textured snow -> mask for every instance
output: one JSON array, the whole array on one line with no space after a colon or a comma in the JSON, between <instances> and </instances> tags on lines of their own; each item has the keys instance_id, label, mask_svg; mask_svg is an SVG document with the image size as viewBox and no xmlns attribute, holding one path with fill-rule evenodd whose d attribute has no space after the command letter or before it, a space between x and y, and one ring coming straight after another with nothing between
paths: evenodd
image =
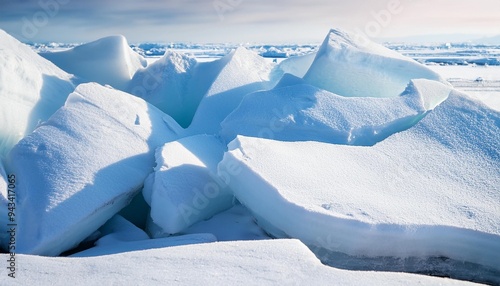
<instances>
[{"instance_id":1,"label":"textured snow","mask_svg":"<svg viewBox=\"0 0 500 286\"><path fill-rule=\"evenodd\" d=\"M158 239L150 239L146 232L138 228L133 224L117 214L99 229L102 235L102 237L96 241L94 247L72 255L70 257L86 257L107 255L119 253L150 249L160 248L183 245L213 242L217 241L214 235L208 234L196 234L173 237Z\"/></svg>"},{"instance_id":2,"label":"textured snow","mask_svg":"<svg viewBox=\"0 0 500 286\"><path fill-rule=\"evenodd\" d=\"M145 59L130 48L125 37L120 35L118 36L111 36L99 39L95 41L81 45L65 51L42 53L40 55L53 62L59 67L67 72L75 75L91 82L96 82L105 85L110 85L121 90L125 90L133 76L140 68L145 67L147 63Z\"/></svg>"},{"instance_id":3,"label":"textured snow","mask_svg":"<svg viewBox=\"0 0 500 286\"><path fill-rule=\"evenodd\" d=\"M294 284L303 285L453 285L473 285L470 283L435 277L398 273L355 271L340 270L323 265L299 240L265 240L243 242L239 241L180 246L86 258L50 258L34 256L20 255L19 274L17 278L9 281L10 285L26 285L36 281L37 285L67 285L70 280L72 285L92 285L97 281L103 285L128 285L132 284L151 285L194 285L202 283L204 285L284 285ZM2 260L6 260L6 255L0 254Z\"/></svg>"},{"instance_id":4,"label":"textured snow","mask_svg":"<svg viewBox=\"0 0 500 286\"><path fill-rule=\"evenodd\" d=\"M366 97L354 98L339 96L303 83L300 79L285 75L276 88L247 95L237 109L226 118L221 124L222 128L220 133L225 142L231 142L237 135L241 135L288 141L305 141L312 140L331 143L357 145L372 145L395 133L410 128L447 97L452 88L439 82L421 79L411 81L404 92L400 96L391 98L372 98Z\"/></svg>"},{"instance_id":5,"label":"textured snow","mask_svg":"<svg viewBox=\"0 0 500 286\"><path fill-rule=\"evenodd\" d=\"M149 176L143 190L145 200L150 204L152 222L161 228L163 233L175 234L195 223L208 218L232 206L233 195L224 182L217 177L217 165L222 159L225 147L216 137L207 135L196 135L165 144L162 148L157 150L155 172Z\"/></svg>"},{"instance_id":6,"label":"textured snow","mask_svg":"<svg viewBox=\"0 0 500 286\"><path fill-rule=\"evenodd\" d=\"M18 209L17 214L19 218L17 242L18 252L23 253L47 255L56 255L75 246L99 227L128 203L141 187L146 176L154 169L154 150L166 142L178 139L177 130L181 128L176 125L174 120L140 98L92 83L80 85L68 98L64 107L57 111L50 119L21 141L12 149L8 159L10 168L20 182L17 188Z\"/></svg>"},{"instance_id":7,"label":"textured snow","mask_svg":"<svg viewBox=\"0 0 500 286\"><path fill-rule=\"evenodd\" d=\"M422 78L445 82L439 75L421 64L394 51L388 49L367 39L363 40L359 37L337 30L331 30L319 50L310 68L304 77L306 82L318 87L343 96L353 97L394 97L403 92L408 82L412 79L418 79Z\"/></svg>"},{"instance_id":8,"label":"textured snow","mask_svg":"<svg viewBox=\"0 0 500 286\"><path fill-rule=\"evenodd\" d=\"M500 114L458 92L453 92L450 97L411 129L394 135L372 147L345 146L313 142L283 142L241 136L233 141L219 166L219 171L233 170L229 184L238 200L252 211L259 220L260 225L273 235L299 238L307 244L351 255L407 257L443 256L460 261L468 261L499 270L497 254L500 250L499 205L500 167Z\"/></svg>"},{"instance_id":9,"label":"textured snow","mask_svg":"<svg viewBox=\"0 0 500 286\"><path fill-rule=\"evenodd\" d=\"M0 158L4 158L11 148L21 139L32 131L39 123L48 119L59 107L63 105L67 97L74 89L72 82L72 76L63 71L50 62L37 55L31 48L23 44L0 29Z\"/></svg>"}]
</instances>

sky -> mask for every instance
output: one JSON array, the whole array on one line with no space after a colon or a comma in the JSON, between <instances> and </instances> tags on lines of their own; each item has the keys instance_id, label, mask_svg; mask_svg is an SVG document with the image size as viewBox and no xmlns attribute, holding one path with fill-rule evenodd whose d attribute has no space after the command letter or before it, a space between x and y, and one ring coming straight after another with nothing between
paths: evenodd
<instances>
[{"instance_id":1,"label":"sky","mask_svg":"<svg viewBox=\"0 0 500 286\"><path fill-rule=\"evenodd\" d=\"M120 34L125 36L130 43L147 42L236 43L320 43L331 27L362 33L371 38L409 38L420 35L440 35L436 38L467 38L500 35L500 0L373 0L367 1L355 0L176 0L12 0L0 0L0 28L24 42L87 42L106 36Z\"/></svg>"}]
</instances>

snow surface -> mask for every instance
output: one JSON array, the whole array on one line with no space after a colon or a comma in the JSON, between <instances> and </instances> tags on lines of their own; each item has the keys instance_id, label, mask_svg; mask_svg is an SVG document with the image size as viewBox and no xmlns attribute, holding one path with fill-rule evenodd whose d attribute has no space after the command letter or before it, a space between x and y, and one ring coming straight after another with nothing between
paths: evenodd
<instances>
[{"instance_id":1,"label":"snow surface","mask_svg":"<svg viewBox=\"0 0 500 286\"><path fill-rule=\"evenodd\" d=\"M143 57L133 51L129 46L124 36L119 35L106 37L92 42L81 45L65 51L42 53L40 55L53 62L59 67L69 73L74 74L90 82L96 82L105 85L110 85L121 90L125 90L128 86L129 82L137 71L141 68L146 66L147 62Z\"/></svg>"},{"instance_id":2,"label":"snow surface","mask_svg":"<svg viewBox=\"0 0 500 286\"><path fill-rule=\"evenodd\" d=\"M159 248L182 245L214 242L218 240L212 234L196 234L157 239L150 239L146 232L136 227L136 226L119 215L115 215L99 229L103 236L95 242L95 247L71 255L71 257L86 257L108 255L117 253Z\"/></svg>"},{"instance_id":3,"label":"snow surface","mask_svg":"<svg viewBox=\"0 0 500 286\"><path fill-rule=\"evenodd\" d=\"M264 229L277 237L288 236L301 239L307 244L350 255L407 257L445 256L455 260L476 263L499 270L498 257L500 250L500 211L499 207L500 165L500 114L458 92L453 92L450 97L411 129L394 135L372 147L345 146L313 142L284 142L240 136L228 145L229 149L219 167L219 171L227 173L229 169L233 170L229 184L238 200L252 211Z\"/></svg>"},{"instance_id":4,"label":"snow surface","mask_svg":"<svg viewBox=\"0 0 500 286\"><path fill-rule=\"evenodd\" d=\"M11 279L8 285L27 285L36 281L37 285L67 285L69 280L74 285L85 285L99 283L103 285L128 285L132 284L147 285L273 285L390 285L474 285L471 283L441 278L399 273L356 271L357 272L336 269L323 265L299 240L263 240L246 242L238 241L190 245L142 251L128 252L98 257L76 258L52 258L23 255L19 255L19 274L16 279ZM2 260L6 259L6 254L0 254Z\"/></svg>"},{"instance_id":5,"label":"snow surface","mask_svg":"<svg viewBox=\"0 0 500 286\"><path fill-rule=\"evenodd\" d=\"M224 181L217 179L217 165L222 159L225 147L218 139L210 135L199 135L184 138L166 144L161 148L157 150L155 172L149 176L145 184L143 192L145 200L151 207L151 214L152 222L161 228L161 233L175 234L185 229L196 222L206 219L232 206L233 194L227 187ZM156 238L155 231L148 230Z\"/></svg>"},{"instance_id":6,"label":"snow surface","mask_svg":"<svg viewBox=\"0 0 500 286\"><path fill-rule=\"evenodd\" d=\"M3 159L13 146L21 139L32 131L39 123L48 119L57 109L63 105L67 97L74 89L72 81L72 76L63 71L50 62L37 55L31 48L23 44L0 29L0 159Z\"/></svg>"},{"instance_id":7,"label":"snow surface","mask_svg":"<svg viewBox=\"0 0 500 286\"><path fill-rule=\"evenodd\" d=\"M59 109L50 119L21 141L12 149L8 159L10 170L18 177L17 195L18 203L17 210L19 219L17 241L17 249L19 253L47 255L56 255L75 246L98 228L128 203L141 187L147 175L154 169L154 150L166 142L177 139L180 128L174 120L143 100L122 92L93 83L80 85L68 98L63 108Z\"/></svg>"},{"instance_id":8,"label":"snow surface","mask_svg":"<svg viewBox=\"0 0 500 286\"><path fill-rule=\"evenodd\" d=\"M356 35L351 35L342 31L332 29L320 48L310 68L304 77L305 82L339 95L353 97L394 97L403 92L408 82L412 79L427 79L439 81L446 83L446 81L436 73L419 63L387 48Z\"/></svg>"},{"instance_id":9,"label":"snow surface","mask_svg":"<svg viewBox=\"0 0 500 286\"><path fill-rule=\"evenodd\" d=\"M421 79L411 81L401 96L390 98L374 98L364 97L356 98L340 96L303 83L300 79L285 75L277 87L269 91L263 91L247 95L237 109L222 122L221 136L228 143L238 135L242 135L287 141L305 141L312 140L330 143L370 146L397 132L408 129L414 125L430 111L447 98L451 88L439 82Z\"/></svg>"},{"instance_id":10,"label":"snow surface","mask_svg":"<svg viewBox=\"0 0 500 286\"><path fill-rule=\"evenodd\" d=\"M278 68L282 70L283 73L288 73L300 78L304 77L307 72L311 66L315 59L317 54L315 51L311 53L299 56L293 57L288 58L279 63Z\"/></svg>"}]
</instances>

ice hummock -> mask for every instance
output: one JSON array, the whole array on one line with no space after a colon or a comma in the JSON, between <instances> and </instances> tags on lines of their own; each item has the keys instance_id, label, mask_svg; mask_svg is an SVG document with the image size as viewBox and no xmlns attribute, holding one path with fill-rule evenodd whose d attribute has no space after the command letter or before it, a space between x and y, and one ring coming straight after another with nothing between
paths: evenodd
<instances>
[{"instance_id":1,"label":"ice hummock","mask_svg":"<svg viewBox=\"0 0 500 286\"><path fill-rule=\"evenodd\" d=\"M242 47L239 47L223 58L218 60L225 64L218 70L216 76L210 86L200 103L187 132L192 135L201 134L217 134L220 129L220 124L228 114L229 114L238 106L245 95L252 92L269 89L278 81L277 75L273 73L275 65L261 57L257 54Z\"/></svg>"},{"instance_id":2,"label":"ice hummock","mask_svg":"<svg viewBox=\"0 0 500 286\"><path fill-rule=\"evenodd\" d=\"M233 195L228 188L225 182L217 177L217 165L222 159L225 147L216 137L208 135L199 135L184 138L166 144L157 150L155 172L150 175L145 184L143 192L146 201L151 207L151 221L162 230L148 230L153 236L178 233L195 223L209 218L218 213L232 207Z\"/></svg>"},{"instance_id":3,"label":"ice hummock","mask_svg":"<svg viewBox=\"0 0 500 286\"><path fill-rule=\"evenodd\" d=\"M500 114L458 92L453 92L447 100L437 107L411 129L393 135L372 147L345 146L313 142L284 142L240 136L229 144L229 149L219 167L219 172L225 172L227 168L237 169L229 184L238 200L252 211L263 228L276 236L299 238L306 244L354 256L375 257L429 257L436 256L474 263L500 271L497 254L500 250L500 214L498 210L500 178L499 130Z\"/></svg>"},{"instance_id":4,"label":"ice hummock","mask_svg":"<svg viewBox=\"0 0 500 286\"><path fill-rule=\"evenodd\" d=\"M437 284L454 285L475 285L467 282L413 274L364 271L348 271L325 266L300 241L291 239L277 240L237 241L188 245L122 253L95 257L67 258L52 258L23 255L19 255L19 273L24 273L11 281L15 285L28 285L34 281L41 285L67 284L84 285L93 284L98 281L104 285L127 285L132 283L151 285L195 285L199 284L214 285L245 285L249 284L262 285L287 285L291 284L308 285L389 285L393 284L410 285L433 285ZM2 260L8 256L0 254ZM61 269L70 269L62 272Z\"/></svg>"},{"instance_id":5,"label":"ice hummock","mask_svg":"<svg viewBox=\"0 0 500 286\"><path fill-rule=\"evenodd\" d=\"M74 90L73 77L38 55L29 47L20 42L0 29L0 159L4 158L13 146L21 139L35 129L38 124L48 119L57 109L63 105L68 95Z\"/></svg>"},{"instance_id":6,"label":"ice hummock","mask_svg":"<svg viewBox=\"0 0 500 286\"><path fill-rule=\"evenodd\" d=\"M0 159L0 248L5 248L6 251L7 249L6 247L8 243L9 234L7 233L8 229L9 220L8 211L8 200L7 202L8 194L8 182L7 177L2 163Z\"/></svg>"},{"instance_id":7,"label":"ice hummock","mask_svg":"<svg viewBox=\"0 0 500 286\"><path fill-rule=\"evenodd\" d=\"M308 83L336 94L351 97L394 97L403 92L408 82L412 79L427 79L447 83L442 77L423 65L411 59L362 37L342 31L332 29L318 51L313 63L303 78Z\"/></svg>"},{"instance_id":8,"label":"ice hummock","mask_svg":"<svg viewBox=\"0 0 500 286\"><path fill-rule=\"evenodd\" d=\"M65 51L39 53L39 54L54 63L59 67L67 72L75 75L87 81L100 83L102 85L110 85L117 89L126 90L130 81L136 72L147 65L146 60L130 48L125 37L120 35L102 38L92 42L81 45Z\"/></svg>"},{"instance_id":9,"label":"ice hummock","mask_svg":"<svg viewBox=\"0 0 500 286\"><path fill-rule=\"evenodd\" d=\"M236 110L231 113L221 124L221 137L228 143L238 135L242 135L288 141L316 141L339 144L371 146L393 134L410 128L439 104L447 98L452 88L439 82L422 79L410 81L405 91L399 97L385 98L362 97L356 98L340 96L304 83L301 79L286 74L274 89L250 94L246 96Z\"/></svg>"},{"instance_id":10,"label":"ice hummock","mask_svg":"<svg viewBox=\"0 0 500 286\"><path fill-rule=\"evenodd\" d=\"M10 170L15 173L20 183L17 188L17 214L19 218L17 237L17 252L22 253L45 255L56 255L75 246L98 228L128 203L140 189L147 175L153 170L155 149L167 142L177 139L181 128L171 118L141 99L113 89L92 83L80 85L68 98L63 108L59 109L51 118L22 140L12 149L8 159Z\"/></svg>"}]
</instances>

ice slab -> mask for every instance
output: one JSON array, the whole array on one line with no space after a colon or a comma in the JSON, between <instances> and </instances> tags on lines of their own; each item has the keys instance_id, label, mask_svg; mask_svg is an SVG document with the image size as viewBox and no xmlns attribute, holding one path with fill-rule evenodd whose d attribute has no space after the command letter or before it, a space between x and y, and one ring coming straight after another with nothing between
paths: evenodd
<instances>
[{"instance_id":1,"label":"ice slab","mask_svg":"<svg viewBox=\"0 0 500 286\"><path fill-rule=\"evenodd\" d=\"M3 159L10 150L19 140L32 131L39 123L48 119L57 109L63 105L67 97L74 89L72 81L72 76L57 67L49 61L39 56L31 49L0 29L0 159Z\"/></svg>"},{"instance_id":2,"label":"ice slab","mask_svg":"<svg viewBox=\"0 0 500 286\"><path fill-rule=\"evenodd\" d=\"M93 83L80 85L68 98L64 106L55 113L51 118L22 140L13 148L8 158L10 169L17 177L18 218L17 251L23 253L46 255L56 255L75 246L97 229L122 208L127 205L142 186L144 180L154 167L154 150L165 143L177 139L180 128L174 120L143 100L129 94Z\"/></svg>"},{"instance_id":3,"label":"ice slab","mask_svg":"<svg viewBox=\"0 0 500 286\"><path fill-rule=\"evenodd\" d=\"M157 151L155 172L149 176L145 184L143 192L145 199L151 206L151 217L153 222L162 229L161 233L175 234L197 222L209 218L215 214L231 207L233 198L233 194L227 187L226 183L217 177L217 165L222 159L225 147L216 137L209 135L198 135L180 139L166 144ZM150 230L154 237L156 232Z\"/></svg>"},{"instance_id":4,"label":"ice slab","mask_svg":"<svg viewBox=\"0 0 500 286\"><path fill-rule=\"evenodd\" d=\"M332 29L318 51L314 61L304 77L306 82L339 95L351 97L394 97L403 92L408 82L412 79L418 79L422 78L439 81L446 83L439 75L423 65L413 60L358 35Z\"/></svg>"},{"instance_id":5,"label":"ice slab","mask_svg":"<svg viewBox=\"0 0 500 286\"><path fill-rule=\"evenodd\" d=\"M146 60L130 48L125 37L120 35L102 38L92 42L81 45L65 51L39 53L40 55L49 60L65 71L91 82L96 82L105 85L109 85L121 90L126 90L130 81L136 72L147 65Z\"/></svg>"},{"instance_id":6,"label":"ice slab","mask_svg":"<svg viewBox=\"0 0 500 286\"><path fill-rule=\"evenodd\" d=\"M221 59L225 64L218 72L206 94L204 96L195 114L192 122L187 131L190 135L203 134L217 134L220 129L220 124L228 114L232 112L240 103L243 98L246 94L260 90L270 89L279 79L273 73L274 64L266 60L257 54L242 47L239 48L227 55Z\"/></svg>"},{"instance_id":7,"label":"ice slab","mask_svg":"<svg viewBox=\"0 0 500 286\"><path fill-rule=\"evenodd\" d=\"M353 98L340 96L304 83L299 79L286 74L275 89L248 94L237 108L221 124L221 136L226 142L230 142L238 135L250 136L287 141L307 141L311 140L330 143L368 146L373 145L393 134L407 129L413 126L431 110L447 98L452 88L439 82L421 79L411 81L404 92L400 96L391 98L371 98L367 97Z\"/></svg>"},{"instance_id":8,"label":"ice slab","mask_svg":"<svg viewBox=\"0 0 500 286\"><path fill-rule=\"evenodd\" d=\"M10 281L11 285L26 285L35 282L40 285L66 285L70 280L72 285L88 285L98 281L104 285L113 284L126 285L130 284L161 285L194 285L202 283L204 285L244 285L248 284L263 285L287 285L291 284L308 285L429 285L437 284L444 285L472 285L474 284L449 279L401 273L354 271L340 270L323 265L299 240L265 240L259 241L210 243L149 250L86 258L47 258L20 254L19 274L17 278ZM6 259L6 254L0 254L2 260ZM71 271L61 271L61 269L71 269Z\"/></svg>"},{"instance_id":9,"label":"ice slab","mask_svg":"<svg viewBox=\"0 0 500 286\"><path fill-rule=\"evenodd\" d=\"M0 159L0 248L7 250L9 236L8 229L9 220L8 211L9 213L8 206L8 199L7 201L8 195L8 179L3 166L3 165Z\"/></svg>"},{"instance_id":10,"label":"ice slab","mask_svg":"<svg viewBox=\"0 0 500 286\"><path fill-rule=\"evenodd\" d=\"M398 133L371 147L336 145L314 142L284 142L240 136L228 145L229 149L219 167L220 172L228 173L232 170L229 184L238 200L252 211L262 227L274 235L298 238L308 244L355 256L431 257L436 256L475 263L499 270L497 254L500 250L499 205L500 167L500 114L460 93L453 92L450 97L411 129Z\"/></svg>"}]
</instances>

